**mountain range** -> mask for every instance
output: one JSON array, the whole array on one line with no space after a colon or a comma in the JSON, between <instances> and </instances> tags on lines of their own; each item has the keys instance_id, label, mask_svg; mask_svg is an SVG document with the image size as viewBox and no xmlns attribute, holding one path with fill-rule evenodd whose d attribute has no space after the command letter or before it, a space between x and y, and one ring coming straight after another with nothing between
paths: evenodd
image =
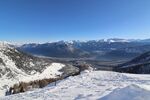
<instances>
[{"instance_id":1,"label":"mountain range","mask_svg":"<svg viewBox=\"0 0 150 100\"><path fill-rule=\"evenodd\" d=\"M114 39L108 39L110 40L105 40L79 41L70 41L68 42L62 41L50 43L38 44L25 44L19 47L5 42L0 42L0 81L2 82L0 85L0 95L4 95L5 91L6 88L15 84L15 83L19 83L21 81L27 81L27 82L40 79L49 78L64 77L64 78L68 76L77 74L79 73L81 69L85 69L86 67L95 65L99 66L100 65L96 63L100 63L103 67L104 65L100 61L101 59L106 60L112 60L116 59L117 61L121 59L128 59L128 61L122 64L117 65L110 68L108 69L111 70L121 72L131 73L142 74L149 74L150 72L150 42L147 38L147 40L134 40ZM74 58L78 59L70 62L66 61L55 60L45 57L66 58ZM79 59L84 59L91 58L92 60L85 63L85 62ZM78 60L82 63L80 65L76 64ZM43 57L36 57L38 56L45 56ZM32 56L35 55L37 56Z\"/></svg>"},{"instance_id":2,"label":"mountain range","mask_svg":"<svg viewBox=\"0 0 150 100\"><path fill-rule=\"evenodd\" d=\"M101 39L103 40L99 40L81 41L61 41L49 43L39 44L34 43L30 44L25 44L17 48L19 49L30 54L41 56L51 57L64 58L83 58L102 59L108 60L115 59L117 60L124 59L122 60L126 59L130 60L139 55L150 50L150 39L143 40L125 39L106 39L108 40Z\"/></svg>"}]
</instances>

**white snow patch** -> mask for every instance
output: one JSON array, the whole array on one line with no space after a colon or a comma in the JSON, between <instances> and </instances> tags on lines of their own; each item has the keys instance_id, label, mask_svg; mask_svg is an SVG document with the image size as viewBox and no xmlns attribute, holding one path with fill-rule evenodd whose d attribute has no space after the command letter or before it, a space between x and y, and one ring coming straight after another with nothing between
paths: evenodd
<instances>
[{"instance_id":1,"label":"white snow patch","mask_svg":"<svg viewBox=\"0 0 150 100\"><path fill-rule=\"evenodd\" d=\"M5 94L5 90L6 92L5 88L6 86L10 86L9 87L15 84L24 81L22 82L27 82L31 81L38 80L46 78L56 78L57 76L62 74L59 70L63 68L66 65L59 63L53 63L49 66L47 66L47 68L41 73L35 73L34 71L32 72L36 74L30 75L29 75L23 72L16 67L14 62L7 58L7 56L1 55L1 51L0 53L0 56L4 56L6 59L5 63L6 62L7 62L6 64L7 68L10 68L13 73L16 73L16 77L14 78L12 78L8 79L7 74L7 73L0 78L0 96L4 96ZM4 69L1 67L3 67L5 66L0 66L0 68Z\"/></svg>"},{"instance_id":2,"label":"white snow patch","mask_svg":"<svg viewBox=\"0 0 150 100\"><path fill-rule=\"evenodd\" d=\"M23 79L19 80L22 81L26 82L30 81L34 79L34 80L38 80L46 78L56 78L56 77L61 75L63 73L58 70L61 70L64 66L65 68L65 65L60 63L53 63L45 69L42 73L37 73L31 76L27 77L26 77L22 80Z\"/></svg>"}]
</instances>

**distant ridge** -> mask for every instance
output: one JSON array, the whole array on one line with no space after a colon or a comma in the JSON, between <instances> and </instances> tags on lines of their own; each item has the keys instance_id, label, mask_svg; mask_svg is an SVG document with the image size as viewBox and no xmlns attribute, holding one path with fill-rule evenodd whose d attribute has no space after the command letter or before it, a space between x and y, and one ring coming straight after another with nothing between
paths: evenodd
<instances>
[{"instance_id":1,"label":"distant ridge","mask_svg":"<svg viewBox=\"0 0 150 100\"><path fill-rule=\"evenodd\" d=\"M47 43L39 44L33 43L29 44L25 44L17 48L28 53L35 55L50 57L67 58L84 58L101 59L105 58L106 60L108 59L112 59L112 58L117 60L120 59L131 59L143 53L148 51L150 48L150 41L147 41L150 39L145 40L133 39L123 39L114 38L110 39L93 40L85 41L62 41Z\"/></svg>"}]
</instances>

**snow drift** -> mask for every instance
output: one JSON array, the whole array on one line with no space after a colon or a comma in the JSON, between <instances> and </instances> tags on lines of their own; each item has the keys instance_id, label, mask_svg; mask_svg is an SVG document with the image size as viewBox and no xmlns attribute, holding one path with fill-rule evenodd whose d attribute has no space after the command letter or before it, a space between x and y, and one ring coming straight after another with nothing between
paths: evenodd
<instances>
[{"instance_id":1,"label":"snow drift","mask_svg":"<svg viewBox=\"0 0 150 100\"><path fill-rule=\"evenodd\" d=\"M132 85L128 86L122 89L117 89L113 91L113 92L102 98L99 100L149 100L150 96L150 91L147 90L140 87L136 85Z\"/></svg>"}]
</instances>

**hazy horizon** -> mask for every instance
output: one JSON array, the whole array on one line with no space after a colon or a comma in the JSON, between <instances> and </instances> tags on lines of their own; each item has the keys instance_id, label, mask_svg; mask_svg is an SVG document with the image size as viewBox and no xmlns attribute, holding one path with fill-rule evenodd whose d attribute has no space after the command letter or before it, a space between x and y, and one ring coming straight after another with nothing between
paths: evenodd
<instances>
[{"instance_id":1,"label":"hazy horizon","mask_svg":"<svg viewBox=\"0 0 150 100\"><path fill-rule=\"evenodd\" d=\"M60 42L62 41L67 42L76 41L85 42L94 40L97 41L101 40L114 39L121 39L134 40L145 40L150 39L150 38L145 38L141 39L137 38L135 39L131 38L133 39L129 38L131 39L123 38L102 38L98 39L94 39L80 40L74 40L76 39L72 40L61 40L49 41L51 40L47 41L39 41L41 40L37 41L15 41L9 40L11 41L7 40L0 40L0 42L4 42L8 43L6 42L13 44L20 45L25 44L29 44L32 43L30 44L35 43L40 44L47 43Z\"/></svg>"}]
</instances>

